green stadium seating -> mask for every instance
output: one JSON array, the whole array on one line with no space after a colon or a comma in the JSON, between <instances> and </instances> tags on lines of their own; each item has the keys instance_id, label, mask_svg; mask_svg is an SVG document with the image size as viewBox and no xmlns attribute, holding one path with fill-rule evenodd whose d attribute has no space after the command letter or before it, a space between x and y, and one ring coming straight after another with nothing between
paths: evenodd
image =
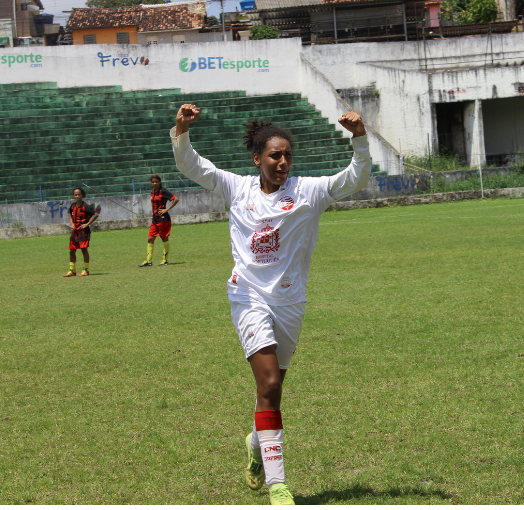
<instances>
[{"instance_id":1,"label":"green stadium seating","mask_svg":"<svg viewBox=\"0 0 524 510\"><path fill-rule=\"evenodd\" d=\"M219 167L242 175L257 174L257 169L242 143L244 131L242 124L252 119L270 120L291 131L296 139L292 175L331 175L348 165L352 155L351 142L299 94L281 94L262 96L248 96L242 91L210 93L182 94L179 89L124 91L118 86L57 88L56 83L0 84L0 200L4 202L49 201L71 199L72 188L85 183L108 195L143 193L150 191L149 177L154 173L160 173L167 188L180 191L199 187L177 171L168 134L173 125L180 103L191 102L202 107L201 119L191 129L191 139L194 147L202 156L210 159Z\"/></svg>"}]
</instances>

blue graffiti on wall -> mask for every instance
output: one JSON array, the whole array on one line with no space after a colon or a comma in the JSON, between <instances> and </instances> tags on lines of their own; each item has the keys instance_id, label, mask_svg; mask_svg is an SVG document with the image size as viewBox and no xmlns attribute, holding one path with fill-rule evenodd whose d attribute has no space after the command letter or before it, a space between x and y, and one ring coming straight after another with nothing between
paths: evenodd
<instances>
[{"instance_id":1,"label":"blue graffiti on wall","mask_svg":"<svg viewBox=\"0 0 524 510\"><path fill-rule=\"evenodd\" d=\"M387 177L376 176L376 180L380 191L389 191L391 187L394 191L408 190L410 187L414 189L421 189L423 182L418 178L412 178L399 176Z\"/></svg>"},{"instance_id":2,"label":"blue graffiti on wall","mask_svg":"<svg viewBox=\"0 0 524 510\"><path fill-rule=\"evenodd\" d=\"M99 51L98 56L102 67L104 67L104 63L112 62L112 66L115 67L116 63L118 62L124 66L128 67L131 63L134 67L139 63L144 66L148 66L150 62L147 56L138 57L134 58L127 55L123 56L119 56L105 55Z\"/></svg>"},{"instance_id":3,"label":"blue graffiti on wall","mask_svg":"<svg viewBox=\"0 0 524 510\"><path fill-rule=\"evenodd\" d=\"M68 211L70 206L63 206L63 201L58 201L54 202L50 201L46 203L49 207L49 212L51 215L51 219L54 219L55 213L61 218L65 217L64 216L64 211L66 211L65 215L67 218ZM101 211L101 205L97 203L92 203L91 205L95 210L99 215Z\"/></svg>"}]
</instances>

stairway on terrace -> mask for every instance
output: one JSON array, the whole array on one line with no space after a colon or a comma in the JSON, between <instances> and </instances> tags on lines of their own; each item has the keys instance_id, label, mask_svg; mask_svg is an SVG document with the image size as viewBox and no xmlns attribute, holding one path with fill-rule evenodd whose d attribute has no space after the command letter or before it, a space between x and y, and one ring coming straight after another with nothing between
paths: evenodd
<instances>
[{"instance_id":1,"label":"stairway on terrace","mask_svg":"<svg viewBox=\"0 0 524 510\"><path fill-rule=\"evenodd\" d=\"M55 83L0 84L0 202L42 201L71 199L72 189L84 183L107 195L116 195L150 192L150 175L157 173L162 176L164 186L174 191L199 187L176 170L168 132L174 124L179 106L187 101L202 107L199 121L190 128L193 147L220 168L244 175L258 173L251 156L242 144L243 123L255 118L269 120L291 131L295 140L294 161L291 175L332 175L348 165L352 155L351 142L299 94L284 94L261 96L246 96L244 91L182 94L179 89L124 91L117 86L58 88Z\"/></svg>"}]
</instances>

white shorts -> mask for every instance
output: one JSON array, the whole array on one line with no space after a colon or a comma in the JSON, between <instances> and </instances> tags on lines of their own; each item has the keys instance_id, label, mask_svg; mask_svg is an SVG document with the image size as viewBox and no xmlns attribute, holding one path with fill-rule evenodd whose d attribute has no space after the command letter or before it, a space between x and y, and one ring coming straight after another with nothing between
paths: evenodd
<instances>
[{"instance_id":1,"label":"white shorts","mask_svg":"<svg viewBox=\"0 0 524 510\"><path fill-rule=\"evenodd\" d=\"M305 312L305 302L284 306L272 306L260 301L256 301L251 298L238 296L228 296L230 302L232 319L246 357L248 358L263 348L272 345L277 345L276 354L280 369L285 369L289 367L299 339Z\"/></svg>"}]
</instances>

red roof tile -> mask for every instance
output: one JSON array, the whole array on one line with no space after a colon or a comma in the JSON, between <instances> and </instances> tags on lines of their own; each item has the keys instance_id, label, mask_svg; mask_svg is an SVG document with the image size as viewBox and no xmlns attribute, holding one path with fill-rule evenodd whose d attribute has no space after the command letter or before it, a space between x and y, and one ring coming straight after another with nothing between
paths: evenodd
<instances>
[{"instance_id":1,"label":"red roof tile","mask_svg":"<svg viewBox=\"0 0 524 510\"><path fill-rule=\"evenodd\" d=\"M205 2L195 2L188 4L184 4L166 7L145 7L143 17L138 30L140 32L148 31L167 30L186 28L194 28L203 26L206 14L205 6Z\"/></svg>"},{"instance_id":2,"label":"red roof tile","mask_svg":"<svg viewBox=\"0 0 524 510\"><path fill-rule=\"evenodd\" d=\"M72 10L67 26L67 31L96 28L113 28L127 26L137 26L140 32L146 31L167 30L202 27L204 23L206 13L204 0L182 4L150 7L139 5L115 8L81 8Z\"/></svg>"}]
</instances>

